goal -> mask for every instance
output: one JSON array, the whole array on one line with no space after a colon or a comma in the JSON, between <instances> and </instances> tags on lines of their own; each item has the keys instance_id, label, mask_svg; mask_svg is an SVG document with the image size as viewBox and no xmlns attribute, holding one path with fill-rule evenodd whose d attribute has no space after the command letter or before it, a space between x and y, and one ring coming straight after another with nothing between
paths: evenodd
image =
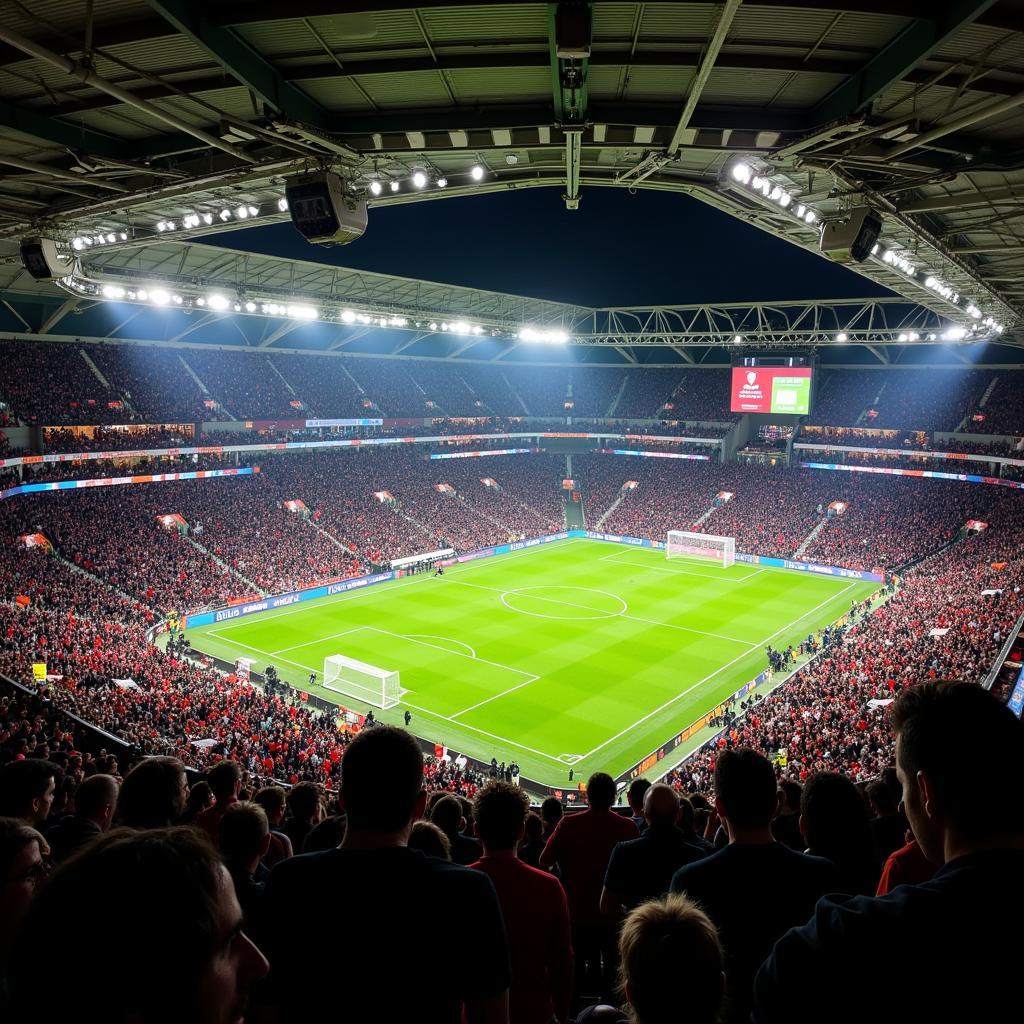
<instances>
[{"instance_id":1,"label":"goal","mask_svg":"<svg viewBox=\"0 0 1024 1024\"><path fill-rule=\"evenodd\" d=\"M731 537L724 537L684 531L669 531L667 535L666 552L668 558L691 558L704 559L716 562L723 567L729 567L735 563L735 539Z\"/></svg>"},{"instance_id":2,"label":"goal","mask_svg":"<svg viewBox=\"0 0 1024 1024\"><path fill-rule=\"evenodd\" d=\"M325 688L383 709L394 707L399 703L401 693L399 671L391 671L341 655L333 655L324 659L323 684Z\"/></svg>"}]
</instances>

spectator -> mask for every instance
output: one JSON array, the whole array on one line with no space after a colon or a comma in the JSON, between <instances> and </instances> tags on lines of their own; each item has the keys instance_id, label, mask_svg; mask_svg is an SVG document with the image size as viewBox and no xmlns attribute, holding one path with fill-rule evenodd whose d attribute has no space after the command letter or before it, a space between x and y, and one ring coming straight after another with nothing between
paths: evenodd
<instances>
[{"instance_id":1,"label":"spectator","mask_svg":"<svg viewBox=\"0 0 1024 1024\"><path fill-rule=\"evenodd\" d=\"M346 830L346 815L328 815L318 822L309 833L304 841L302 850L303 854L335 849L341 844Z\"/></svg>"},{"instance_id":2,"label":"spectator","mask_svg":"<svg viewBox=\"0 0 1024 1024\"><path fill-rule=\"evenodd\" d=\"M109 829L116 811L119 785L117 779L105 774L96 774L87 778L79 785L75 794L75 813L64 818L48 832L48 838L54 861L60 863Z\"/></svg>"},{"instance_id":3,"label":"spectator","mask_svg":"<svg viewBox=\"0 0 1024 1024\"><path fill-rule=\"evenodd\" d=\"M128 773L122 782L118 798L116 821L118 825L134 829L155 829L164 828L179 821L186 805L189 788L183 763L176 757L157 756L142 760Z\"/></svg>"},{"instance_id":4,"label":"spectator","mask_svg":"<svg viewBox=\"0 0 1024 1024\"><path fill-rule=\"evenodd\" d=\"M190 787L185 809L181 819L181 824L196 825L200 815L213 806L214 802L213 792L208 781L200 780Z\"/></svg>"},{"instance_id":5,"label":"spectator","mask_svg":"<svg viewBox=\"0 0 1024 1024\"><path fill-rule=\"evenodd\" d=\"M511 982L509 994L509 1024L547 1024L554 1018L562 1022L567 1018L573 978L573 960L567 902L561 883L551 875L531 867L517 858L516 850L525 833L525 821L530 802L521 789L507 782L490 781L478 792L474 801L476 830L483 846L483 857L470 866L486 873L494 884L501 906L511 963Z\"/></svg>"},{"instance_id":6,"label":"spectator","mask_svg":"<svg viewBox=\"0 0 1024 1024\"><path fill-rule=\"evenodd\" d=\"M564 809L561 800L554 796L549 796L542 801L540 811L543 827L543 833L542 837L545 843L549 840L552 834L564 815Z\"/></svg>"},{"instance_id":7,"label":"spectator","mask_svg":"<svg viewBox=\"0 0 1024 1024\"><path fill-rule=\"evenodd\" d=\"M270 845L263 861L268 870L281 861L293 855L291 840L279 828L284 819L286 807L286 793L282 786L266 786L257 791L252 800L263 808L268 818L271 837Z\"/></svg>"},{"instance_id":8,"label":"spectator","mask_svg":"<svg viewBox=\"0 0 1024 1024\"><path fill-rule=\"evenodd\" d=\"M806 846L800 827L800 805L802 788L800 784L791 780L785 780L779 784L778 811L771 825L772 836L777 841L798 852L803 852Z\"/></svg>"},{"instance_id":9,"label":"spectator","mask_svg":"<svg viewBox=\"0 0 1024 1024\"><path fill-rule=\"evenodd\" d=\"M829 860L839 872L835 892L872 894L877 884L880 866L864 798L850 780L836 773L813 774L803 788L801 799L801 822L809 854Z\"/></svg>"},{"instance_id":10,"label":"spectator","mask_svg":"<svg viewBox=\"0 0 1024 1024\"><path fill-rule=\"evenodd\" d=\"M611 810L616 794L615 781L606 773L594 773L588 781L586 790L588 811L562 818L548 840L539 860L540 867L545 869L557 865L568 899L575 957L577 995L588 986L595 987L603 1001L610 1002L614 988L617 956L615 923L600 911L600 896L611 852L617 843L638 837L639 832L633 822L616 814Z\"/></svg>"},{"instance_id":11,"label":"spectator","mask_svg":"<svg viewBox=\"0 0 1024 1024\"><path fill-rule=\"evenodd\" d=\"M214 797L214 804L196 817L196 826L205 832L213 841L217 842L220 822L228 808L237 802L242 784L242 773L238 764L230 759L215 764L207 774L207 779Z\"/></svg>"},{"instance_id":12,"label":"spectator","mask_svg":"<svg viewBox=\"0 0 1024 1024\"><path fill-rule=\"evenodd\" d=\"M6 764L0 771L0 815L19 818L32 827L39 829L43 827L50 813L56 791L57 780L61 774L59 768L51 762L37 758L27 758Z\"/></svg>"},{"instance_id":13,"label":"spectator","mask_svg":"<svg viewBox=\"0 0 1024 1024\"><path fill-rule=\"evenodd\" d=\"M646 793L651 786L650 780L641 777L633 780L627 790L627 801L631 811L631 819L641 833L647 826L644 807L644 798Z\"/></svg>"},{"instance_id":14,"label":"spectator","mask_svg":"<svg viewBox=\"0 0 1024 1024\"><path fill-rule=\"evenodd\" d=\"M886 896L899 885L917 885L931 880L934 876L936 868L924 855L916 839L910 838L904 845L889 855L884 864L879 882L875 892L875 896Z\"/></svg>"},{"instance_id":15,"label":"spectator","mask_svg":"<svg viewBox=\"0 0 1024 1024\"><path fill-rule=\"evenodd\" d=\"M624 922L619 940L621 989L632 1012L631 1020L636 1024L715 1024L719 1019L725 993L724 954L714 924L696 904L682 896L670 895L643 904L631 911Z\"/></svg>"},{"instance_id":16,"label":"spectator","mask_svg":"<svg viewBox=\"0 0 1024 1024\"><path fill-rule=\"evenodd\" d=\"M535 868L539 867L539 858L545 844L543 836L543 822L538 814L531 812L526 817L524 829L524 837L519 846L518 855L521 860L528 865Z\"/></svg>"},{"instance_id":17,"label":"spectator","mask_svg":"<svg viewBox=\"0 0 1024 1024\"><path fill-rule=\"evenodd\" d=\"M688 843L683 832L676 824L679 813L679 798L672 788L664 784L646 787L643 806L646 829L638 838L616 844L611 854L600 899L601 911L612 918L618 918L647 900L659 898L668 892L675 872L683 866L703 858L708 852Z\"/></svg>"},{"instance_id":18,"label":"spectator","mask_svg":"<svg viewBox=\"0 0 1024 1024\"><path fill-rule=\"evenodd\" d=\"M1024 724L991 694L977 685L957 682L928 682L904 689L893 706L891 719L896 735L896 765L903 788L903 806L922 851L931 862L942 865L929 883L898 886L884 897L830 897L820 902L811 921L783 936L757 976L754 1019L760 1024L827 1012L830 1022L862 1021L864 1009L847 997L881 963L899 964L901 984L890 985L871 1013L878 1022L996 1019L1018 1000L1019 956L1016 944L1001 937L1014 934L1024 910L1021 886L1006 883L1024 872L1024 806L1017 788L1024 766ZM963 757L963 737L979 737L985 745L984 757ZM924 979L943 979L949 983L929 985Z\"/></svg>"},{"instance_id":19,"label":"spectator","mask_svg":"<svg viewBox=\"0 0 1024 1024\"><path fill-rule=\"evenodd\" d=\"M421 820L414 823L411 830L408 845L410 849L421 851L424 855L451 862L451 845L447 836L437 825L429 821Z\"/></svg>"},{"instance_id":20,"label":"spectator","mask_svg":"<svg viewBox=\"0 0 1024 1024\"><path fill-rule=\"evenodd\" d=\"M49 848L43 836L20 818L0 817L0 909L0 1010L5 1007L8 984L8 965L17 932L35 896L37 884L46 877Z\"/></svg>"},{"instance_id":21,"label":"spectator","mask_svg":"<svg viewBox=\"0 0 1024 1024\"><path fill-rule=\"evenodd\" d=\"M282 830L291 842L293 849L301 852L306 837L320 818L321 810L321 793L319 787L309 782L301 782L290 790L287 797L289 815L283 823Z\"/></svg>"},{"instance_id":22,"label":"spectator","mask_svg":"<svg viewBox=\"0 0 1024 1024\"><path fill-rule=\"evenodd\" d=\"M233 884L235 893L245 921L250 923L256 920L261 902L266 876L270 873L260 864L269 847L270 839L269 823L261 806L252 802L236 800L226 807L218 823L218 837L219 847Z\"/></svg>"},{"instance_id":23,"label":"spectator","mask_svg":"<svg viewBox=\"0 0 1024 1024\"><path fill-rule=\"evenodd\" d=\"M451 795L446 795L436 802L430 812L430 821L439 827L448 840L451 852L451 858L454 863L466 865L476 862L481 857L481 845L479 841L464 834L466 822L459 799Z\"/></svg>"},{"instance_id":24,"label":"spectator","mask_svg":"<svg viewBox=\"0 0 1024 1024\"><path fill-rule=\"evenodd\" d=\"M12 1019L27 1020L38 1017L41 994L45 993L46 1017L62 1021L134 1021L144 1024L172 1021L223 1023L242 1021L250 985L267 972L267 962L242 929L241 913L227 872L206 838L192 829L174 828L135 832L121 828L104 835L59 868L36 898L19 934L11 960ZM78 944L74 955L62 959L59 984L53 984L53 963L39 953L67 931L69 924L88 929L88 940ZM117 950L116 973L111 977L111 950Z\"/></svg>"},{"instance_id":25,"label":"spectator","mask_svg":"<svg viewBox=\"0 0 1024 1024\"><path fill-rule=\"evenodd\" d=\"M677 822L686 842L699 850L705 855L714 852L714 846L697 830L697 813L695 807L696 797L679 796L679 812Z\"/></svg>"},{"instance_id":26,"label":"spectator","mask_svg":"<svg viewBox=\"0 0 1024 1024\"><path fill-rule=\"evenodd\" d=\"M754 975L777 939L790 927L807 919L819 897L832 889L837 872L827 861L795 852L773 840L769 826L777 805L777 786L771 762L747 747L720 753L715 766L715 807L728 836L728 845L710 856L680 869L672 879L672 891L686 895L704 909L719 931L726 958L726 1021L743 1023L749 1018Z\"/></svg>"},{"instance_id":27,"label":"spectator","mask_svg":"<svg viewBox=\"0 0 1024 1024\"><path fill-rule=\"evenodd\" d=\"M359 984L346 987L346 1015L353 1020L414 1020L459 1023L465 1010L467 1020L498 1024L506 1020L509 979L508 952L498 903L491 881L481 873L425 856L407 847L411 825L422 813L427 798L423 785L423 757L415 740L405 731L383 725L359 733L345 752L341 796L349 824L341 848L286 860L272 870L264 897L264 930L271 966L266 1002L290 1020L312 1019L322 1004L318 986L306 984L309 949L328 950ZM473 970L437 970L435 957L424 956L415 937L425 921L438 936L471 936L473 944Z\"/></svg>"},{"instance_id":28,"label":"spectator","mask_svg":"<svg viewBox=\"0 0 1024 1024\"><path fill-rule=\"evenodd\" d=\"M874 817L871 818L870 825L878 853L884 859L905 844L906 823L899 811L891 791L884 781L876 780L867 785L866 792Z\"/></svg>"}]
</instances>

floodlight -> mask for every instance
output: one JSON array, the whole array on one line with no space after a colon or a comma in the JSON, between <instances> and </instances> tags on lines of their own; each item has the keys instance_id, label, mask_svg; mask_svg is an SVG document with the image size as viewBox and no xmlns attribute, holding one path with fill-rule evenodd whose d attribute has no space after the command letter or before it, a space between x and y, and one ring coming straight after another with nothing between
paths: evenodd
<instances>
[{"instance_id":1,"label":"floodlight","mask_svg":"<svg viewBox=\"0 0 1024 1024\"><path fill-rule=\"evenodd\" d=\"M438 178L436 183L438 188L443 189L447 187L448 183L446 176Z\"/></svg>"},{"instance_id":2,"label":"floodlight","mask_svg":"<svg viewBox=\"0 0 1024 1024\"><path fill-rule=\"evenodd\" d=\"M161 288L156 288L151 291L150 298L154 304L164 306L170 301L170 296L168 292Z\"/></svg>"},{"instance_id":3,"label":"floodlight","mask_svg":"<svg viewBox=\"0 0 1024 1024\"><path fill-rule=\"evenodd\" d=\"M400 186L398 181L394 180L390 182L390 191L393 193L398 193Z\"/></svg>"},{"instance_id":4,"label":"floodlight","mask_svg":"<svg viewBox=\"0 0 1024 1024\"><path fill-rule=\"evenodd\" d=\"M122 299L125 295L125 290L122 286L108 284L102 287L102 294L105 298L112 299Z\"/></svg>"},{"instance_id":5,"label":"floodlight","mask_svg":"<svg viewBox=\"0 0 1024 1024\"><path fill-rule=\"evenodd\" d=\"M278 200L277 205L279 212L286 212L288 209L288 202L286 198L283 197Z\"/></svg>"},{"instance_id":6,"label":"floodlight","mask_svg":"<svg viewBox=\"0 0 1024 1024\"><path fill-rule=\"evenodd\" d=\"M349 324L354 323L356 319L356 314L351 309L346 309L342 311L341 316L342 321Z\"/></svg>"},{"instance_id":7,"label":"floodlight","mask_svg":"<svg viewBox=\"0 0 1024 1024\"><path fill-rule=\"evenodd\" d=\"M382 185L379 181L375 180L370 183L369 188L370 192L375 196L379 196L382 191Z\"/></svg>"},{"instance_id":8,"label":"floodlight","mask_svg":"<svg viewBox=\"0 0 1024 1024\"><path fill-rule=\"evenodd\" d=\"M217 294L211 294L208 299L208 301L210 308L220 312L228 308L229 302L223 295Z\"/></svg>"},{"instance_id":9,"label":"floodlight","mask_svg":"<svg viewBox=\"0 0 1024 1024\"><path fill-rule=\"evenodd\" d=\"M237 219L241 220L246 219L249 215L249 209L245 206L239 206L235 211L235 215Z\"/></svg>"},{"instance_id":10,"label":"floodlight","mask_svg":"<svg viewBox=\"0 0 1024 1024\"><path fill-rule=\"evenodd\" d=\"M421 189L426 186L427 180L426 176L422 171L418 170L412 175L412 182L415 187Z\"/></svg>"},{"instance_id":11,"label":"floodlight","mask_svg":"<svg viewBox=\"0 0 1024 1024\"><path fill-rule=\"evenodd\" d=\"M470 173L473 180L478 181L482 180L484 173L483 168L479 165L474 165L471 169Z\"/></svg>"}]
</instances>

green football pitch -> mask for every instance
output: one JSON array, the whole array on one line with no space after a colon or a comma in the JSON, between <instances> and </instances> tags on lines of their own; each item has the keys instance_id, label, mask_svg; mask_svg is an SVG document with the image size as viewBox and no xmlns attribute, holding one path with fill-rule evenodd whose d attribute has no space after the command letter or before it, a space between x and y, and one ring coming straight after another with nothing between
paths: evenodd
<instances>
[{"instance_id":1,"label":"green football pitch","mask_svg":"<svg viewBox=\"0 0 1024 1024\"><path fill-rule=\"evenodd\" d=\"M287 682L305 689L312 670L322 683L325 657L339 653L400 674L403 695L398 707L374 713L379 720L400 723L406 710L412 711L411 729L424 738L485 761L518 761L525 777L553 787L566 786L570 766L580 778L600 769L620 776L766 668L765 646L784 647L837 619L878 585L739 563L725 570L702 561L667 560L661 551L577 538L452 567L441 579L424 574L250 618L189 630L193 647L225 660L251 656L257 671L272 663ZM362 712L369 706L317 685L316 694Z\"/></svg>"}]
</instances>

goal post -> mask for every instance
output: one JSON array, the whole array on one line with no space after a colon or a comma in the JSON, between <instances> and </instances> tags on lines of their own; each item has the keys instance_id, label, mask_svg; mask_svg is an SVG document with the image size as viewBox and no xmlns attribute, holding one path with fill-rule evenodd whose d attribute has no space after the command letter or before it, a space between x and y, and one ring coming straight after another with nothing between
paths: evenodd
<instances>
[{"instance_id":1,"label":"goal post","mask_svg":"<svg viewBox=\"0 0 1024 1024\"><path fill-rule=\"evenodd\" d=\"M324 659L323 684L326 689L354 698L382 709L394 708L399 702L401 693L399 672L388 670L341 655L332 655Z\"/></svg>"},{"instance_id":2,"label":"goal post","mask_svg":"<svg viewBox=\"0 0 1024 1024\"><path fill-rule=\"evenodd\" d=\"M695 558L716 562L724 568L735 564L735 539L731 537L724 537L692 532L674 530L667 533L666 554L668 559L679 558Z\"/></svg>"}]
</instances>

